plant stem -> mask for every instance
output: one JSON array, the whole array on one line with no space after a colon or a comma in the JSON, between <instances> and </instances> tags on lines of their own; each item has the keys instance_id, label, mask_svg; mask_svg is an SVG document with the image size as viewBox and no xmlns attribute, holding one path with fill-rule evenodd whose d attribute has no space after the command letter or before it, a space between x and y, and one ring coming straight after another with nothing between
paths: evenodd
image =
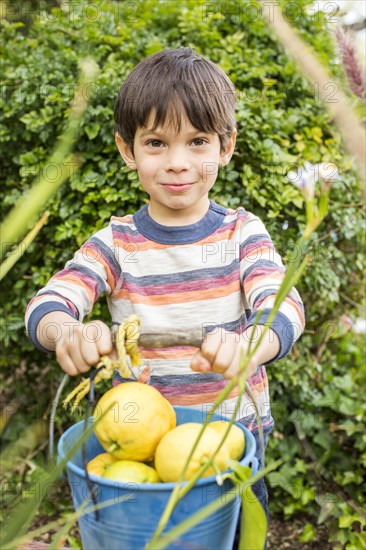
<instances>
[{"instance_id":1,"label":"plant stem","mask_svg":"<svg viewBox=\"0 0 366 550\"><path fill-rule=\"evenodd\" d=\"M224 389L220 394L214 404L213 410L209 412L194 445L186 461L177 483L174 488L166 507L160 519L158 526L146 548L154 548L155 544L165 527L175 507L182 498L189 492L196 482L211 465L215 458L217 453L223 445L236 416L237 411L240 407L243 391L239 394L237 402L235 406L233 414L229 422L229 426L222 439L219 445L212 455L196 474L190 479L186 485L182 487L181 484L193 454L201 438L203 433L216 409L225 398L235 384L234 378Z\"/></svg>"},{"instance_id":2,"label":"plant stem","mask_svg":"<svg viewBox=\"0 0 366 550\"><path fill-rule=\"evenodd\" d=\"M326 214L328 203L323 201L322 215L314 217L314 208L308 209L308 213L311 218L306 225L304 233L297 242L296 249L301 252L288 267L275 299L273 306L258 340L252 349L254 331L252 332L246 356L241 356L239 372L226 386L218 396L207 416L190 454L160 520L157 528L145 549L157 548L163 531L166 526L173 511L178 502L187 494L206 470L213 462L217 453L225 441L224 436L220 445L207 462L189 481L183 488L181 484L195 449L206 427L215 411L231 391L235 384L239 384L239 396L233 413L230 420L230 426L234 421L243 395L246 382L246 369L250 360L262 342L265 335L269 329L282 303L286 298L297 280L302 274L308 262L308 256L304 255L310 237L323 218ZM253 402L261 431L261 423L259 415L251 389L247 386L247 391ZM260 320L262 313L259 309L256 316L253 328L255 328ZM189 518L193 522L199 513L199 511ZM231 425L225 434L227 436Z\"/></svg>"},{"instance_id":3,"label":"plant stem","mask_svg":"<svg viewBox=\"0 0 366 550\"><path fill-rule=\"evenodd\" d=\"M163 550L169 544L176 540L186 532L221 508L223 504L222 495L208 504L173 528L156 542L155 542L153 547L147 546L144 549L150 548L154 550ZM235 492L226 493L225 498L225 505L226 505L236 498L240 492L248 487L248 485L252 485L267 474L276 469L284 462L281 460L277 460L269 466L263 469L254 476L248 478L243 481L242 479L239 480L233 475L231 479L238 487L238 494Z\"/></svg>"},{"instance_id":4,"label":"plant stem","mask_svg":"<svg viewBox=\"0 0 366 550\"><path fill-rule=\"evenodd\" d=\"M25 252L36 237L43 226L46 222L49 216L49 212L47 210L33 228L21 242L17 247L15 251L11 252L6 259L0 266L0 282L15 264L18 260Z\"/></svg>"}]
</instances>

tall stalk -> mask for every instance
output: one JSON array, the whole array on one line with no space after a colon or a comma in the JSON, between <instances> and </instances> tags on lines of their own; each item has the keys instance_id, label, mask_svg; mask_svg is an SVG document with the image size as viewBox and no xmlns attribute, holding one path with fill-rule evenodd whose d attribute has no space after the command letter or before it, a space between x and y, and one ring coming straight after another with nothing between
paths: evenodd
<instances>
[{"instance_id":1,"label":"tall stalk","mask_svg":"<svg viewBox=\"0 0 366 550\"><path fill-rule=\"evenodd\" d=\"M254 403L253 397L250 393L250 389L246 381L248 364L262 342L282 304L303 273L308 262L307 247L313 234L327 214L331 181L338 175L333 164L330 171L326 165L313 166L308 164L304 168L300 168L297 174L289 173L288 177L296 186L300 188L306 199L307 222L303 233L294 248L299 252L296 257L288 266L283 280L277 293L274 305L257 342L253 345L252 336L246 354L241 355L240 365L238 374L234 376L221 392L215 401L202 426L201 430L189 455L155 531L152 537L146 546L146 550L152 550L156 548L164 548L170 539L169 534L164 535L164 543L162 539L162 534L175 508L181 499L190 491L197 481L214 461L217 454L223 444L232 424L235 420L244 392L248 392ZM239 388L238 400L229 421L230 425L224 435L223 439L210 458L192 478L182 487L182 483L190 461L197 446L214 413L229 394L236 384ZM200 510L184 521L184 530L180 529L180 535L194 526L200 516ZM315 199L315 183L320 180L319 200ZM261 312L259 311L256 317L253 329L260 323ZM258 420L259 429L261 430L261 422L259 417Z\"/></svg>"}]
</instances>

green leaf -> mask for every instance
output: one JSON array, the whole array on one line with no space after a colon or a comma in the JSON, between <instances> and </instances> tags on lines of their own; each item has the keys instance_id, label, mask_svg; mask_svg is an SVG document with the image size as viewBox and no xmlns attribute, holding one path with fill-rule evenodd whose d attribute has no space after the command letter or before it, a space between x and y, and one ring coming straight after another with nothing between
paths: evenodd
<instances>
[{"instance_id":1,"label":"green leaf","mask_svg":"<svg viewBox=\"0 0 366 550\"><path fill-rule=\"evenodd\" d=\"M352 515L345 515L347 514L343 515L339 518L339 527L342 528L348 528L353 524L357 522L358 524L361 520L360 516L354 514Z\"/></svg>"},{"instance_id":2,"label":"green leaf","mask_svg":"<svg viewBox=\"0 0 366 550\"><path fill-rule=\"evenodd\" d=\"M267 532L267 520L266 515L262 506L254 494L250 485L246 486L241 486L241 501L242 505L241 518L240 535L239 550L257 549L259 550L264 548Z\"/></svg>"},{"instance_id":3,"label":"green leaf","mask_svg":"<svg viewBox=\"0 0 366 550\"><path fill-rule=\"evenodd\" d=\"M100 124L96 122L89 124L84 128L87 135L90 140L92 140L99 134L100 128Z\"/></svg>"},{"instance_id":4,"label":"green leaf","mask_svg":"<svg viewBox=\"0 0 366 550\"><path fill-rule=\"evenodd\" d=\"M301 542L309 542L313 540L314 540L316 534L316 530L314 526L313 525L308 523L304 527L303 531L299 538L300 543Z\"/></svg>"}]
</instances>

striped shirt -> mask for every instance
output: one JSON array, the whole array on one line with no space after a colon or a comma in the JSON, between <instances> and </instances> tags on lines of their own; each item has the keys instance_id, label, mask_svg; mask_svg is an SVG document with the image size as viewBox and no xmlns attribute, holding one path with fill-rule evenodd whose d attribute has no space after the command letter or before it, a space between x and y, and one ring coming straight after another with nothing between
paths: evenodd
<instances>
[{"instance_id":1,"label":"striped shirt","mask_svg":"<svg viewBox=\"0 0 366 550\"><path fill-rule=\"evenodd\" d=\"M37 340L36 331L40 318L52 311L64 311L80 321L91 312L95 301L105 292L113 324L118 324L134 313L141 319L141 333L168 332L173 328L184 333L189 328L211 331L219 328L239 334L254 324L257 313L261 311L260 324L266 323L285 272L283 264L264 225L259 218L240 207L236 210L227 209L210 200L210 207L204 218L191 225L174 227L160 225L149 216L147 205L133 215L111 218L109 225L87 240L60 272L54 275L29 303L26 314L26 324L29 337L38 348L43 349ZM173 405L182 405L209 410L218 395L228 382L221 374L192 372L189 362L198 349L190 346L179 346L172 348L140 349L143 360L151 369L150 384L157 388ZM302 301L293 287L270 326L280 339L280 352L271 362L285 356L304 329L304 313ZM264 426L272 422L266 367L261 365L249 381ZM245 393L236 417L253 430L256 426L254 405ZM237 399L238 388L234 388L218 412L231 416ZM121 382L121 377L116 372L114 384Z\"/></svg>"}]
</instances>

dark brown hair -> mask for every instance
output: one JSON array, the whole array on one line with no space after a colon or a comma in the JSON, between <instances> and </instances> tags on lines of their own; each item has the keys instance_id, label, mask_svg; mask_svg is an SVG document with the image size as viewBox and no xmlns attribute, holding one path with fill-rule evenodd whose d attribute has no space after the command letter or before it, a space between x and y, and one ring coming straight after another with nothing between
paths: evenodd
<instances>
[{"instance_id":1,"label":"dark brown hair","mask_svg":"<svg viewBox=\"0 0 366 550\"><path fill-rule=\"evenodd\" d=\"M181 114L185 112L192 125L198 130L210 133L217 133L220 139L221 148L225 149L227 142L236 126L235 115L236 94L234 86L226 74L213 62L205 58L189 47L183 47L176 49L169 49L158 52L140 62L127 77L119 91L115 108L115 118L116 130L133 151L134 136L138 127L146 127L150 113L154 110L155 116L152 130L155 131L158 126L173 124L177 132L181 131Z\"/></svg>"}]
</instances>

